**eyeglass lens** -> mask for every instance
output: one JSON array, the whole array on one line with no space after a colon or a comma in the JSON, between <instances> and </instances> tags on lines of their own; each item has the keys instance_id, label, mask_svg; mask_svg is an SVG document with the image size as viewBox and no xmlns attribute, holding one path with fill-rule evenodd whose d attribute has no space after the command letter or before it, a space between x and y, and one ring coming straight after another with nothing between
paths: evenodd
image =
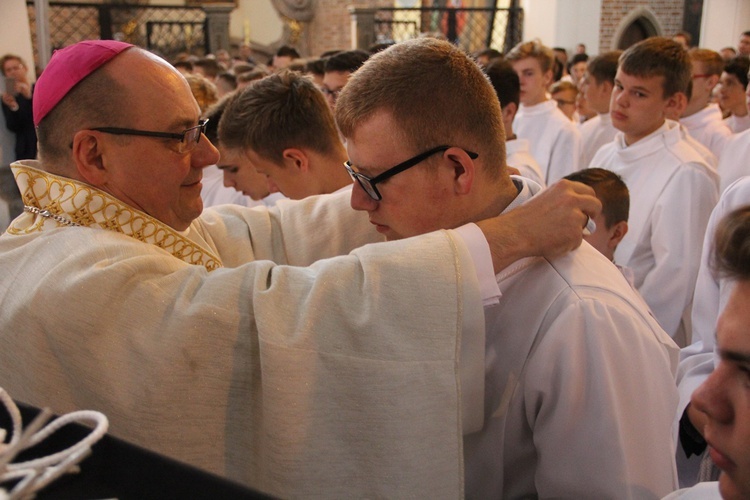
<instances>
[{"instance_id":1,"label":"eyeglass lens","mask_svg":"<svg viewBox=\"0 0 750 500\"><path fill-rule=\"evenodd\" d=\"M182 152L191 150L195 148L199 142L205 129L206 124L207 120L205 122L201 122L199 125L190 128L185 131L183 137L182 141L179 143L179 147Z\"/></svg>"}]
</instances>

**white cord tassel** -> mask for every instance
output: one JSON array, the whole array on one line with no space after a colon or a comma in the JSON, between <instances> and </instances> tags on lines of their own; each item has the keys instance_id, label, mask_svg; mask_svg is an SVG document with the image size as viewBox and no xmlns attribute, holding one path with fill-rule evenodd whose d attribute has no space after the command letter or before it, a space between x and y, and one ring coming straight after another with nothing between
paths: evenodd
<instances>
[{"instance_id":1,"label":"white cord tassel","mask_svg":"<svg viewBox=\"0 0 750 500\"><path fill-rule=\"evenodd\" d=\"M0 485L12 481L16 481L15 485L9 492L0 486L0 500L12 500L32 497L35 493L66 473L78 471L77 464L90 454L90 448L107 433L108 419L100 412L84 410L66 414L45 425L52 413L44 408L24 431L20 411L5 390L0 387L0 399L10 415L13 427L10 442L3 443L8 431L0 428ZM35 446L64 426L73 422L82 423L86 422L94 425L92 432L80 441L66 449L48 456L17 463L11 463L16 456L25 449Z\"/></svg>"}]
</instances>

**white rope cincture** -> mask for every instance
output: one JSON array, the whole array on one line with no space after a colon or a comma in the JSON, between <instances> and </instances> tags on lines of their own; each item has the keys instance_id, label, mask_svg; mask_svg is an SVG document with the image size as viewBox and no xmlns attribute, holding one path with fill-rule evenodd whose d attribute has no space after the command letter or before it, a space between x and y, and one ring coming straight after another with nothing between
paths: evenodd
<instances>
[{"instance_id":1,"label":"white rope cincture","mask_svg":"<svg viewBox=\"0 0 750 500\"><path fill-rule=\"evenodd\" d=\"M0 500L13 500L33 497L34 493L40 490L64 474L79 471L77 464L90 454L90 448L106 434L108 427L108 420L102 413L88 410L72 412L61 416L46 425L52 414L45 407L27 427L23 430L20 411L6 391L0 386L0 399L10 416L13 428L9 443L4 442L8 432L0 427ZM73 422L94 424L94 428L84 439L66 449L48 456L22 462L12 463L13 459L24 450L38 444L61 428ZM5 490L2 485L11 481L16 483L10 491Z\"/></svg>"}]
</instances>

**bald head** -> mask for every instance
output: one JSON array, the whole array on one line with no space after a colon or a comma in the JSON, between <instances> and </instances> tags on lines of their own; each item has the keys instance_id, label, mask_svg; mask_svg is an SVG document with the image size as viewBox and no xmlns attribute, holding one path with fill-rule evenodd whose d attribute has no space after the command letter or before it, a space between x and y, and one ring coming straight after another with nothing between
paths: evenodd
<instances>
[{"instance_id":1,"label":"bald head","mask_svg":"<svg viewBox=\"0 0 750 500\"><path fill-rule=\"evenodd\" d=\"M180 73L164 61L138 48L128 48L95 69L74 85L40 122L39 132L42 167L50 172L85 183L115 198L124 204L149 215L179 231L185 230L202 211L201 184L203 167L219 162L218 150L202 135L204 125L199 122L200 110L187 82Z\"/></svg>"},{"instance_id":2,"label":"bald head","mask_svg":"<svg viewBox=\"0 0 750 500\"><path fill-rule=\"evenodd\" d=\"M139 48L131 47L119 53L91 72L71 88L41 120L38 125L39 154L45 168L51 172L75 178L71 146L76 131L98 127L114 127L137 128L134 122L144 115L148 116L156 110L167 112L169 100L177 98L177 94L189 94L193 104L197 107L186 81L174 68L161 58Z\"/></svg>"}]
</instances>

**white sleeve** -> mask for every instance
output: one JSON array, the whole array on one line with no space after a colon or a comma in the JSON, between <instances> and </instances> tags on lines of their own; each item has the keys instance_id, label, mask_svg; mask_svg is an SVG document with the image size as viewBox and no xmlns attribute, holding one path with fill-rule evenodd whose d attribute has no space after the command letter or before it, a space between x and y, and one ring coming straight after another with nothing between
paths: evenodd
<instances>
[{"instance_id":1,"label":"white sleeve","mask_svg":"<svg viewBox=\"0 0 750 500\"><path fill-rule=\"evenodd\" d=\"M471 257L474 266L482 300L485 307L489 305L497 304L501 295L499 287L496 280L489 245L483 233L476 224L471 223L461 226L453 231L462 239Z\"/></svg>"}]
</instances>

